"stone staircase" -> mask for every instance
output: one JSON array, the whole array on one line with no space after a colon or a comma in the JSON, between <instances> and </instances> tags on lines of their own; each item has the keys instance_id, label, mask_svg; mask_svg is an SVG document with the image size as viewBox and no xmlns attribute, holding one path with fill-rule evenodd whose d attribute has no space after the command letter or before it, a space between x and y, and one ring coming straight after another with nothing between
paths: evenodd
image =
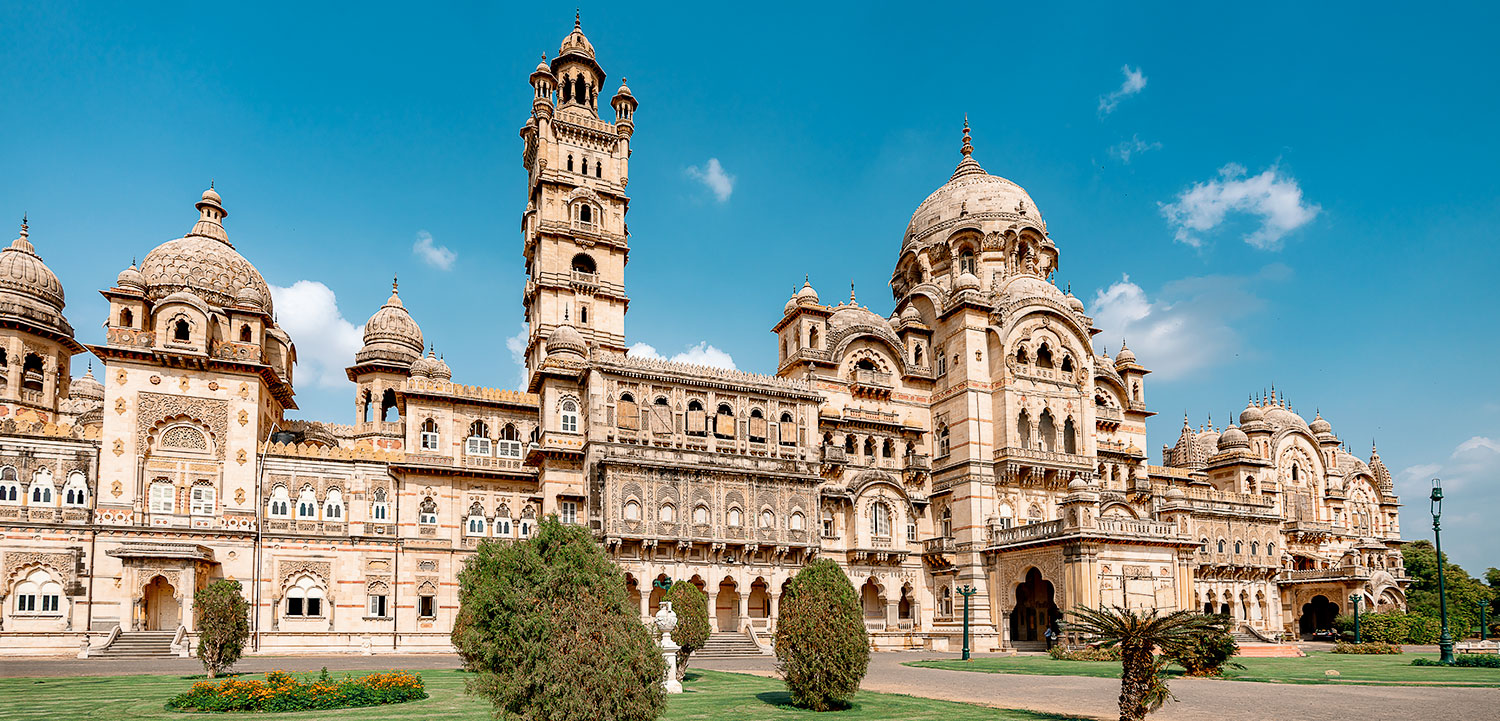
<instances>
[{"instance_id":1,"label":"stone staircase","mask_svg":"<svg viewBox=\"0 0 1500 721\"><path fill-rule=\"evenodd\" d=\"M124 659L169 658L174 656L171 645L175 635L175 631L132 631L120 633L108 646L91 656L104 659Z\"/></svg>"},{"instance_id":2,"label":"stone staircase","mask_svg":"<svg viewBox=\"0 0 1500 721\"><path fill-rule=\"evenodd\" d=\"M702 648L692 654L692 659L739 658L761 656L763 654L760 648L747 634L740 632L713 632Z\"/></svg>"}]
</instances>

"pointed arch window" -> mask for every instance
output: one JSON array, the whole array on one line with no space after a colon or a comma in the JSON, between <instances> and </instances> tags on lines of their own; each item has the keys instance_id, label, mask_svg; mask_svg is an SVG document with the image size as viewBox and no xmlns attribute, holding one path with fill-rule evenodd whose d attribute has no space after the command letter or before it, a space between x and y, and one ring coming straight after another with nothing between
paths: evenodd
<instances>
[{"instance_id":1,"label":"pointed arch window","mask_svg":"<svg viewBox=\"0 0 1500 721\"><path fill-rule=\"evenodd\" d=\"M382 522L388 520L389 516L389 508L387 500L387 494L385 488L376 488L372 495L371 515L373 520Z\"/></svg>"},{"instance_id":2,"label":"pointed arch window","mask_svg":"<svg viewBox=\"0 0 1500 721\"><path fill-rule=\"evenodd\" d=\"M1066 454L1078 454L1076 426L1070 415L1065 421L1063 428L1063 449Z\"/></svg>"},{"instance_id":3,"label":"pointed arch window","mask_svg":"<svg viewBox=\"0 0 1500 721\"><path fill-rule=\"evenodd\" d=\"M291 514L290 511L290 499L288 491L285 486L277 486L272 492L268 506L268 515L274 518L289 518Z\"/></svg>"},{"instance_id":4,"label":"pointed arch window","mask_svg":"<svg viewBox=\"0 0 1500 721\"><path fill-rule=\"evenodd\" d=\"M976 274L976 269L975 256L972 250L966 248L960 252L959 259L959 263L960 273L965 273Z\"/></svg>"},{"instance_id":5,"label":"pointed arch window","mask_svg":"<svg viewBox=\"0 0 1500 721\"><path fill-rule=\"evenodd\" d=\"M190 325L186 319L177 319L174 324L174 340L181 342L186 342L190 340L191 334Z\"/></svg>"},{"instance_id":6,"label":"pointed arch window","mask_svg":"<svg viewBox=\"0 0 1500 721\"><path fill-rule=\"evenodd\" d=\"M803 531L805 527L805 515L800 511L794 511L789 518L789 530L796 531Z\"/></svg>"},{"instance_id":7,"label":"pointed arch window","mask_svg":"<svg viewBox=\"0 0 1500 721\"><path fill-rule=\"evenodd\" d=\"M503 458L513 458L518 459L522 457L522 446L519 432L513 423L508 423L502 428L499 440L496 443L496 456Z\"/></svg>"},{"instance_id":8,"label":"pointed arch window","mask_svg":"<svg viewBox=\"0 0 1500 721\"><path fill-rule=\"evenodd\" d=\"M73 471L69 475L64 488L64 505L71 507L86 507L88 503L88 487L84 473L77 471Z\"/></svg>"},{"instance_id":9,"label":"pointed arch window","mask_svg":"<svg viewBox=\"0 0 1500 721\"><path fill-rule=\"evenodd\" d=\"M466 535L472 537L485 536L487 528L487 522L481 505L477 501L470 506L466 522Z\"/></svg>"},{"instance_id":10,"label":"pointed arch window","mask_svg":"<svg viewBox=\"0 0 1500 721\"><path fill-rule=\"evenodd\" d=\"M438 521L436 502L429 496L424 498L419 507L419 524L424 525L436 525Z\"/></svg>"},{"instance_id":11,"label":"pointed arch window","mask_svg":"<svg viewBox=\"0 0 1500 721\"><path fill-rule=\"evenodd\" d=\"M890 509L883 503L876 502L872 507L873 534L877 536L886 537L890 536L891 532L891 526Z\"/></svg>"},{"instance_id":12,"label":"pointed arch window","mask_svg":"<svg viewBox=\"0 0 1500 721\"><path fill-rule=\"evenodd\" d=\"M426 451L435 451L439 450L440 440L439 427L433 418L426 418L421 426L420 435L420 449Z\"/></svg>"},{"instance_id":13,"label":"pointed arch window","mask_svg":"<svg viewBox=\"0 0 1500 721\"><path fill-rule=\"evenodd\" d=\"M311 488L305 488L300 492L297 502L297 509L296 516L298 520L313 520L317 518L317 513L318 505L315 493Z\"/></svg>"},{"instance_id":14,"label":"pointed arch window","mask_svg":"<svg viewBox=\"0 0 1500 721\"><path fill-rule=\"evenodd\" d=\"M306 618L319 617L323 616L323 601L325 597L325 591L315 579L308 575L302 575L287 590L286 594L287 604L285 616Z\"/></svg>"},{"instance_id":15,"label":"pointed arch window","mask_svg":"<svg viewBox=\"0 0 1500 721\"><path fill-rule=\"evenodd\" d=\"M1032 424L1028 409L1022 409L1018 415L1017 426L1018 438L1020 447L1028 449L1032 448Z\"/></svg>"},{"instance_id":16,"label":"pointed arch window","mask_svg":"<svg viewBox=\"0 0 1500 721\"><path fill-rule=\"evenodd\" d=\"M792 415L788 412L783 412L780 417L778 428L779 440L780 444L786 446L791 446L796 444L796 438L797 432L795 422Z\"/></svg>"},{"instance_id":17,"label":"pointed arch window","mask_svg":"<svg viewBox=\"0 0 1500 721\"><path fill-rule=\"evenodd\" d=\"M465 449L467 455L487 456L491 455L491 443L487 424L481 420L476 420L470 425L468 438L466 440Z\"/></svg>"},{"instance_id":18,"label":"pointed arch window","mask_svg":"<svg viewBox=\"0 0 1500 721\"><path fill-rule=\"evenodd\" d=\"M945 457L949 455L950 449L950 443L949 428L944 424L940 424L937 433L938 457Z\"/></svg>"},{"instance_id":19,"label":"pointed arch window","mask_svg":"<svg viewBox=\"0 0 1500 721\"><path fill-rule=\"evenodd\" d=\"M1045 369L1051 369L1054 367L1052 351L1045 342L1038 349L1036 357L1037 367Z\"/></svg>"},{"instance_id":20,"label":"pointed arch window","mask_svg":"<svg viewBox=\"0 0 1500 721\"><path fill-rule=\"evenodd\" d=\"M342 495L340 489L330 489L327 494L323 506L324 510L323 517L326 520L331 520L337 522L342 521L344 516L344 508L342 500Z\"/></svg>"},{"instance_id":21,"label":"pointed arch window","mask_svg":"<svg viewBox=\"0 0 1500 721\"><path fill-rule=\"evenodd\" d=\"M579 424L578 409L578 405L576 401L570 398L562 401L559 414L560 422L560 430L565 433L577 433Z\"/></svg>"},{"instance_id":22,"label":"pointed arch window","mask_svg":"<svg viewBox=\"0 0 1500 721\"><path fill-rule=\"evenodd\" d=\"M60 611L60 601L62 594L62 587L46 570L38 568L26 576L24 580L16 585L12 593L16 598L15 611L25 613L55 613Z\"/></svg>"},{"instance_id":23,"label":"pointed arch window","mask_svg":"<svg viewBox=\"0 0 1500 721\"><path fill-rule=\"evenodd\" d=\"M52 505L54 501L54 488L52 480L52 471L44 466L36 471L31 484L30 505Z\"/></svg>"}]
</instances>

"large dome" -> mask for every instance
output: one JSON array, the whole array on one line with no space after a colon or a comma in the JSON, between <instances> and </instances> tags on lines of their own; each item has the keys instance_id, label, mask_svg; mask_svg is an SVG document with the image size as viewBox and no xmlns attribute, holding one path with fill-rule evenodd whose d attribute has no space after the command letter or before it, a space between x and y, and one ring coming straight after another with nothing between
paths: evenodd
<instances>
[{"instance_id":1,"label":"large dome","mask_svg":"<svg viewBox=\"0 0 1500 721\"><path fill-rule=\"evenodd\" d=\"M23 219L19 237L0 253L0 303L6 312L17 314L68 335L72 332L62 313L65 302L63 288L57 277L38 256L29 240L28 226Z\"/></svg>"},{"instance_id":2,"label":"large dome","mask_svg":"<svg viewBox=\"0 0 1500 721\"><path fill-rule=\"evenodd\" d=\"M210 187L195 206L200 211L200 219L185 237L167 241L153 249L142 262L140 271L145 284L145 294L148 300L156 302L176 292L186 292L197 295L213 306L226 307L235 305L237 293L248 287L257 291L264 300L265 310L269 313L273 311L269 287L254 266L237 252L229 242L222 221L227 215L216 192Z\"/></svg>"},{"instance_id":3,"label":"large dome","mask_svg":"<svg viewBox=\"0 0 1500 721\"><path fill-rule=\"evenodd\" d=\"M421 358L424 344L421 330L399 299L397 284L393 279L392 294L384 305L372 315L365 325L362 348L356 355L356 364L374 360L386 360L408 367Z\"/></svg>"},{"instance_id":4,"label":"large dome","mask_svg":"<svg viewBox=\"0 0 1500 721\"><path fill-rule=\"evenodd\" d=\"M903 241L903 248L919 240L939 226L945 227L962 218L971 218L978 221L995 219L1020 220L1025 212L1039 220L1040 214L1036 205L1026 191L1010 180L986 173L972 155L967 120L964 129L963 158L948 182L929 195L918 207L912 217Z\"/></svg>"}]
</instances>

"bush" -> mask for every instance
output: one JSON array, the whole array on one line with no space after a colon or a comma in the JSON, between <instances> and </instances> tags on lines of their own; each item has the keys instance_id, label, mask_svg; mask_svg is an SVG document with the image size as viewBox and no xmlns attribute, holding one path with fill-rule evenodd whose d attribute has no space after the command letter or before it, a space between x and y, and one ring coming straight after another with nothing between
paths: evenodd
<instances>
[{"instance_id":1,"label":"bush","mask_svg":"<svg viewBox=\"0 0 1500 721\"><path fill-rule=\"evenodd\" d=\"M1440 622L1425 616L1393 611L1364 614L1360 616L1360 640L1393 644L1430 644L1436 642L1440 634ZM1333 624L1343 639L1354 640L1354 617L1350 615L1339 615Z\"/></svg>"},{"instance_id":2,"label":"bush","mask_svg":"<svg viewBox=\"0 0 1500 721\"><path fill-rule=\"evenodd\" d=\"M1340 641L1333 646L1332 653L1347 654L1387 655L1403 654L1402 646L1378 641L1363 642L1358 644Z\"/></svg>"},{"instance_id":3,"label":"bush","mask_svg":"<svg viewBox=\"0 0 1500 721\"><path fill-rule=\"evenodd\" d=\"M1218 676L1226 665L1239 668L1239 664L1229 664L1229 659L1238 653L1238 645L1227 630L1229 619L1221 617L1222 621L1219 625L1194 635L1175 648L1165 651L1164 655L1173 662L1184 668L1188 676Z\"/></svg>"},{"instance_id":4,"label":"bush","mask_svg":"<svg viewBox=\"0 0 1500 721\"><path fill-rule=\"evenodd\" d=\"M1488 654L1461 654L1456 656L1452 666L1457 667L1484 668L1500 668L1500 655ZM1437 660L1425 658L1417 658L1411 664L1415 666L1446 666Z\"/></svg>"},{"instance_id":5,"label":"bush","mask_svg":"<svg viewBox=\"0 0 1500 721\"><path fill-rule=\"evenodd\" d=\"M169 700L165 706L171 710L210 712L275 712L334 709L383 705L427 698L423 681L419 674L407 672L379 673L353 678L347 675L338 681L331 678L325 666L319 677L309 683L300 682L292 675L279 671L268 672L264 681L229 679L217 683L206 681L195 683L190 690Z\"/></svg>"},{"instance_id":6,"label":"bush","mask_svg":"<svg viewBox=\"0 0 1500 721\"><path fill-rule=\"evenodd\" d=\"M250 634L249 603L243 596L239 581L221 579L210 583L195 592L193 601L198 640L196 652L206 671L209 678L213 678L234 665L240 658Z\"/></svg>"},{"instance_id":7,"label":"bush","mask_svg":"<svg viewBox=\"0 0 1500 721\"><path fill-rule=\"evenodd\" d=\"M496 716L527 721L546 719L558 721L605 718L632 721L655 719L664 709L665 694L662 683L667 671L652 631L640 619L638 605L630 603L621 571L609 560L584 527L560 524L554 516L541 521L533 538L515 543L482 542L459 575L459 611L451 637L467 668L475 672L467 691L490 699Z\"/></svg>"},{"instance_id":8,"label":"bush","mask_svg":"<svg viewBox=\"0 0 1500 721\"><path fill-rule=\"evenodd\" d=\"M678 582L673 584L665 595L665 600L672 602L672 608L677 617L677 623L671 635L672 641L679 645L676 674L678 679L683 679L691 654L703 647L711 632L706 595L691 583Z\"/></svg>"},{"instance_id":9,"label":"bush","mask_svg":"<svg viewBox=\"0 0 1500 721\"><path fill-rule=\"evenodd\" d=\"M792 580L781 600L775 637L775 648L779 670L785 680L794 705L816 711L824 711L844 707L857 690L867 670L869 659L869 644L857 593L840 567L830 559L820 558L802 568Z\"/></svg>"},{"instance_id":10,"label":"bush","mask_svg":"<svg viewBox=\"0 0 1500 721\"><path fill-rule=\"evenodd\" d=\"M1054 646L1047 651L1053 660L1082 661L1121 661L1121 654L1118 645L1105 648L1097 647L1087 647L1069 650L1059 646Z\"/></svg>"}]
</instances>

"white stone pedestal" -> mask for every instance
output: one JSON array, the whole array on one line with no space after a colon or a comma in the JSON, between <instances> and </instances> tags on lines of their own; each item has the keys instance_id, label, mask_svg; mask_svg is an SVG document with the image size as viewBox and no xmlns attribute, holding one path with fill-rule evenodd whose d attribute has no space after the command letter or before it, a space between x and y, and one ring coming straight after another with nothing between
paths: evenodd
<instances>
[{"instance_id":1,"label":"white stone pedestal","mask_svg":"<svg viewBox=\"0 0 1500 721\"><path fill-rule=\"evenodd\" d=\"M671 632L675 627L677 618L671 607L671 603L664 601L655 618L656 624L660 632L660 643L666 668L663 684L665 691L670 694L683 693L682 683L676 678L676 656L680 646L671 639Z\"/></svg>"}]
</instances>

